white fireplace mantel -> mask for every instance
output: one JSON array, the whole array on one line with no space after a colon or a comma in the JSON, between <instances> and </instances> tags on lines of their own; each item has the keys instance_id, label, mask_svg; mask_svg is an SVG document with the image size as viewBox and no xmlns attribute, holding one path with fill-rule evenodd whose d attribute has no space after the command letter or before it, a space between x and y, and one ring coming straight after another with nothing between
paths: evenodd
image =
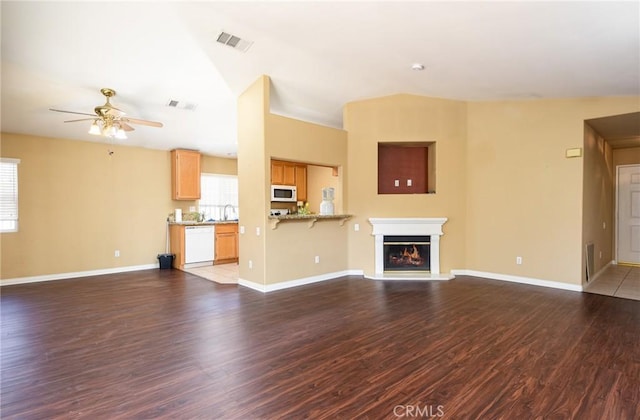
<instances>
[{"instance_id":1,"label":"white fireplace mantel","mask_svg":"<svg viewBox=\"0 0 640 420\"><path fill-rule=\"evenodd\" d=\"M373 276L364 275L368 278L387 280L448 280L454 277L451 275L442 275L440 272L440 238L443 234L442 227L448 218L370 218L369 221L373 227L372 234L375 240L375 272ZM426 236L430 236L430 273L415 272L405 273L394 273L384 272L384 249L383 244L385 235Z\"/></svg>"}]
</instances>

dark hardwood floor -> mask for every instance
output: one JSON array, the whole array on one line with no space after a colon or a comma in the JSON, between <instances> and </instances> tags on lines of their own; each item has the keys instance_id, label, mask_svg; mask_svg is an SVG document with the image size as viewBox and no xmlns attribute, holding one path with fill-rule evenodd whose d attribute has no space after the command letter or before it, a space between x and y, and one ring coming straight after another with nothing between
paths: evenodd
<instances>
[{"instance_id":1,"label":"dark hardwood floor","mask_svg":"<svg viewBox=\"0 0 640 420\"><path fill-rule=\"evenodd\" d=\"M1 287L1 415L3 419L152 419L157 418L196 419L391 419L395 418L498 419L554 418L559 419L640 419L640 301L465 277L446 282L380 282L351 277L265 294L233 285L220 285L177 270L149 270L140 272Z\"/></svg>"}]
</instances>

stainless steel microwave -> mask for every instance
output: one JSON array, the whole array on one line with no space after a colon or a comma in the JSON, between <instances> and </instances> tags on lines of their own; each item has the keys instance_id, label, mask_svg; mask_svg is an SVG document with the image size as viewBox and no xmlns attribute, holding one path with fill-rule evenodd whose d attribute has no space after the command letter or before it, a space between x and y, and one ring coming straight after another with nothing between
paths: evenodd
<instances>
[{"instance_id":1,"label":"stainless steel microwave","mask_svg":"<svg viewBox=\"0 0 640 420\"><path fill-rule=\"evenodd\" d=\"M280 202L297 202L296 186L280 185L271 185L271 201Z\"/></svg>"}]
</instances>

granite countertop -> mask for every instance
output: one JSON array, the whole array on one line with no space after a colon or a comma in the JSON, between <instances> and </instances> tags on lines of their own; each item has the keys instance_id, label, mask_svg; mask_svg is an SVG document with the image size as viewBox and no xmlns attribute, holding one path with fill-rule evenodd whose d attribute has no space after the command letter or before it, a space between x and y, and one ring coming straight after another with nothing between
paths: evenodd
<instances>
[{"instance_id":1,"label":"granite countertop","mask_svg":"<svg viewBox=\"0 0 640 420\"><path fill-rule=\"evenodd\" d=\"M343 214L330 215L310 214L286 214L288 215L274 216L269 216L269 219L286 220L295 220L316 219L342 219L351 217L351 215Z\"/></svg>"},{"instance_id":2,"label":"granite countertop","mask_svg":"<svg viewBox=\"0 0 640 420\"><path fill-rule=\"evenodd\" d=\"M331 215L309 214L286 214L288 215L274 216L268 216L269 221L272 229L276 229L278 224L282 222L295 221L306 221L309 228L313 227L316 222L320 220L338 220L341 226L353 215L343 214Z\"/></svg>"},{"instance_id":3,"label":"granite countertop","mask_svg":"<svg viewBox=\"0 0 640 420\"><path fill-rule=\"evenodd\" d=\"M205 221L201 222L191 221L173 222L169 222L169 224L173 225L196 226L218 225L219 224L237 224L239 220L220 220L218 221Z\"/></svg>"}]
</instances>

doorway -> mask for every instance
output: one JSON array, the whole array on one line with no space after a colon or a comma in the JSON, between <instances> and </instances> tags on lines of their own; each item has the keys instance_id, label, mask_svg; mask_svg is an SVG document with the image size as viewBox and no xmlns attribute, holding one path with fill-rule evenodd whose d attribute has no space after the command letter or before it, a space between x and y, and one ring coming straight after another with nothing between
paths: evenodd
<instances>
[{"instance_id":1,"label":"doorway","mask_svg":"<svg viewBox=\"0 0 640 420\"><path fill-rule=\"evenodd\" d=\"M631 165L623 165L617 166L616 185L616 261L620 264L640 266L640 164L635 164Z\"/></svg>"}]
</instances>

